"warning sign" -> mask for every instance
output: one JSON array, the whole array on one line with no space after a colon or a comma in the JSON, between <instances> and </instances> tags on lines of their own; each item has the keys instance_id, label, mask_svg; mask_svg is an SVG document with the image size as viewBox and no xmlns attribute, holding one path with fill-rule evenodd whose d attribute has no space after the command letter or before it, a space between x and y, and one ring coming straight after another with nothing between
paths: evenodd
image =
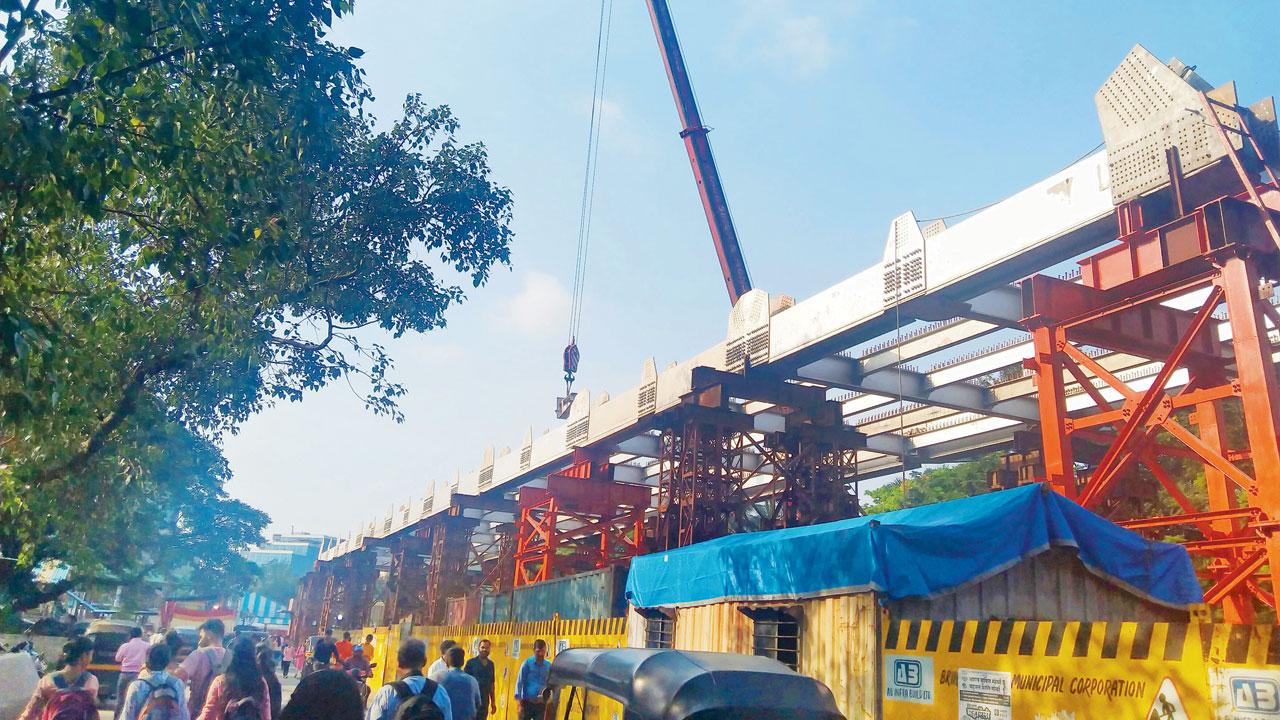
<instances>
[{"instance_id":1,"label":"warning sign","mask_svg":"<svg viewBox=\"0 0 1280 720\"><path fill-rule=\"evenodd\" d=\"M1146 720L1190 720L1175 686L1172 680L1168 677L1164 678L1157 691L1151 707L1146 716Z\"/></svg>"},{"instance_id":2,"label":"warning sign","mask_svg":"<svg viewBox=\"0 0 1280 720\"><path fill-rule=\"evenodd\" d=\"M1012 692L1012 674L1008 672L959 668L957 675L959 720L1011 720Z\"/></svg>"}]
</instances>

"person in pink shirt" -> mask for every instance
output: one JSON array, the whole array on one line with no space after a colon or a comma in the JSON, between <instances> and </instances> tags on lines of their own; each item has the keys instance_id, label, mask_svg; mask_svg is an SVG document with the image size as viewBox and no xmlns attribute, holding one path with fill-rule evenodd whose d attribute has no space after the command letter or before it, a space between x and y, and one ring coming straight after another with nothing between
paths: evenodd
<instances>
[{"instance_id":1,"label":"person in pink shirt","mask_svg":"<svg viewBox=\"0 0 1280 720\"><path fill-rule=\"evenodd\" d=\"M305 638L293 648L294 663L297 669L299 677L302 676L304 667L306 662L306 643Z\"/></svg>"},{"instance_id":2,"label":"person in pink shirt","mask_svg":"<svg viewBox=\"0 0 1280 720\"><path fill-rule=\"evenodd\" d=\"M255 646L251 638L242 636L236 639L229 650L231 658L227 671L214 679L197 720L222 720L229 717L239 718L251 716L255 720L272 720L270 695L269 690L258 663Z\"/></svg>"},{"instance_id":3,"label":"person in pink shirt","mask_svg":"<svg viewBox=\"0 0 1280 720\"><path fill-rule=\"evenodd\" d=\"M134 626L130 631L130 640L120 646L115 653L115 661L121 665L117 683L115 709L113 717L117 720L120 715L129 686L136 680L145 665L150 644L142 638L142 629Z\"/></svg>"}]
</instances>

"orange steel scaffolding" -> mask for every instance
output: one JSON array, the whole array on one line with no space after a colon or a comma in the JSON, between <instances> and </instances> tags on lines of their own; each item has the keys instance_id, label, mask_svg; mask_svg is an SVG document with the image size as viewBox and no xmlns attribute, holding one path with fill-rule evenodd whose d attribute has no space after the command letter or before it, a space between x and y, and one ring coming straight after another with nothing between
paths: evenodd
<instances>
[{"instance_id":1,"label":"orange steel scaffolding","mask_svg":"<svg viewBox=\"0 0 1280 720\"><path fill-rule=\"evenodd\" d=\"M516 549L514 585L518 587L574 573L628 562L630 558L645 552L644 519L651 502L653 489L645 485L612 480L613 468L607 457L601 458L578 452L568 470L548 475L546 488L524 487L519 490L520 514Z\"/></svg>"},{"instance_id":2,"label":"orange steel scaffolding","mask_svg":"<svg viewBox=\"0 0 1280 720\"><path fill-rule=\"evenodd\" d=\"M1023 282L1025 322L1033 337L1034 356L1027 364L1035 372L1039 401L1045 478L1059 492L1140 532L1181 531L1188 551L1199 557L1209 604L1221 605L1227 622L1252 622L1256 601L1274 608L1280 584L1280 419L1280 391L1267 322L1280 329L1280 316L1270 302L1280 246L1276 198L1280 182L1244 128L1242 148L1194 176L1181 177L1176 147L1167 153L1171 185L1161 192L1131 200L1116 207L1121 242L1083 260L1079 284L1041 275ZM1156 375L1145 390L1132 387L1100 358L1106 352L1131 356L1135 363L1155 363ZM1204 468L1207 502L1193 502L1172 478L1170 463L1188 461ZM1224 421L1227 404L1237 404L1244 420L1245 447L1232 447ZM1067 383L1074 381L1093 404L1092 408L1070 411ZM1158 497L1179 510L1166 515L1133 517L1134 508L1149 508ZM1221 104L1202 96L1209 117L1226 143L1226 131L1212 108ZM1258 184L1262 169L1268 169L1270 184Z\"/></svg>"}]
</instances>

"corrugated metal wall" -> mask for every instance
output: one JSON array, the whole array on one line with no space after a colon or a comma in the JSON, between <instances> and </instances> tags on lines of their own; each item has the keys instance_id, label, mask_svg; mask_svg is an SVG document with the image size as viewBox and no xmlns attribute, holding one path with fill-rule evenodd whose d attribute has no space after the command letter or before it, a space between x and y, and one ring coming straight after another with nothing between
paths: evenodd
<instances>
[{"instance_id":1,"label":"corrugated metal wall","mask_svg":"<svg viewBox=\"0 0 1280 720\"><path fill-rule=\"evenodd\" d=\"M803 609L801 633L799 672L824 682L833 692L838 706L849 720L872 720L879 717L879 619L881 611L872 592L806 601L800 604Z\"/></svg>"},{"instance_id":2,"label":"corrugated metal wall","mask_svg":"<svg viewBox=\"0 0 1280 720\"><path fill-rule=\"evenodd\" d=\"M740 603L721 603L678 609L676 617L673 642L675 649L752 654L752 621L738 610L746 605Z\"/></svg>"},{"instance_id":3,"label":"corrugated metal wall","mask_svg":"<svg viewBox=\"0 0 1280 720\"><path fill-rule=\"evenodd\" d=\"M893 620L985 620L990 619L1084 621L1153 621L1186 622L1189 614L1157 605L1109 584L1084 568L1073 549L1054 548L983 581L950 594L931 599L909 599L888 604Z\"/></svg>"},{"instance_id":4,"label":"corrugated metal wall","mask_svg":"<svg viewBox=\"0 0 1280 720\"><path fill-rule=\"evenodd\" d=\"M801 607L799 672L824 682L833 692L838 706L849 720L868 720L878 717L879 616L881 612L872 592L804 601L793 604ZM673 644L676 649L749 654L753 653L753 621L740 610L759 603L720 603L679 609L676 614ZM627 638L632 647L644 647L643 618L633 612Z\"/></svg>"}]
</instances>

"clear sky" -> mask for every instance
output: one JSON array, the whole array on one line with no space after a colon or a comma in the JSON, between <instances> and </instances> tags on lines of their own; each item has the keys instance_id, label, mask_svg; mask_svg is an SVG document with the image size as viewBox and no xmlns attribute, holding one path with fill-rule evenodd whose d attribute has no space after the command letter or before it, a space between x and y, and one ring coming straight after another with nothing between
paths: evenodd
<instances>
[{"instance_id":1,"label":"clear sky","mask_svg":"<svg viewBox=\"0 0 1280 720\"><path fill-rule=\"evenodd\" d=\"M669 0L755 287L804 298L880 260L890 219L909 209L923 219L964 211L1013 193L1066 165L1100 142L1092 95L1136 42L1165 59L1176 54L1214 84L1235 79L1245 102L1280 92L1280 3L1137 2L904 2L765 0ZM224 444L235 474L230 491L271 514L276 528L343 534L463 468L476 468L487 445L519 447L524 432L552 426L554 396L563 390L559 356L566 339L599 7L596 1L362 0L333 32L335 42L361 47L379 118L390 121L408 92L454 108L466 139L485 142L497 180L511 189L515 200L513 263L450 314L448 329L392 342L398 377L408 388L403 425L368 414L344 383L254 417ZM617 0L614 8L593 227L582 327L579 389L617 392L638 383L644 358L655 357L660 368L722 340L729 306L682 144L672 100L643 1Z\"/></svg>"}]
</instances>

